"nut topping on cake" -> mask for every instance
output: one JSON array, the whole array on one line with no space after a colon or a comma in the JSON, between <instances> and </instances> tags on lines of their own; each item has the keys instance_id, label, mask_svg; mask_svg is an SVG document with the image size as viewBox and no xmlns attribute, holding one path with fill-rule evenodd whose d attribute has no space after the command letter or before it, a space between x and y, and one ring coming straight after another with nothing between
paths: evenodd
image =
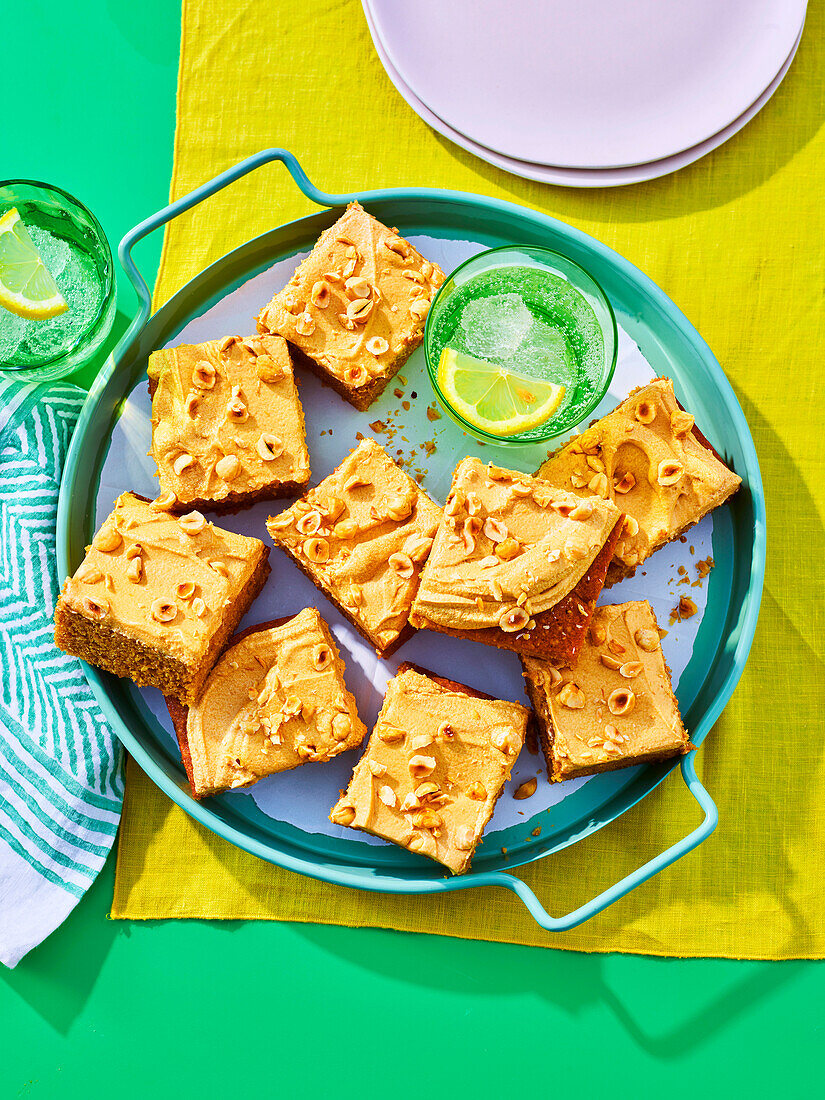
<instances>
[{"instance_id":1,"label":"nut topping on cake","mask_svg":"<svg viewBox=\"0 0 825 1100\"><path fill-rule=\"evenodd\" d=\"M643 650L647 652L652 652L659 648L660 640L656 630L643 628L636 631L634 638L638 646Z\"/></svg>"},{"instance_id":2,"label":"nut topping on cake","mask_svg":"<svg viewBox=\"0 0 825 1100\"><path fill-rule=\"evenodd\" d=\"M234 455L226 455L215 464L215 472L219 478L225 481L229 481L236 478L241 469L239 459Z\"/></svg>"},{"instance_id":3,"label":"nut topping on cake","mask_svg":"<svg viewBox=\"0 0 825 1100\"><path fill-rule=\"evenodd\" d=\"M314 647L312 657L313 666L316 670L321 671L330 665L332 659L332 655L329 646L324 644L319 643Z\"/></svg>"},{"instance_id":4,"label":"nut topping on cake","mask_svg":"<svg viewBox=\"0 0 825 1100\"><path fill-rule=\"evenodd\" d=\"M635 486L636 482L635 476L631 472L627 472L619 479L614 481L614 490L615 492L623 495L628 493Z\"/></svg>"},{"instance_id":5,"label":"nut topping on cake","mask_svg":"<svg viewBox=\"0 0 825 1100\"><path fill-rule=\"evenodd\" d=\"M520 543L511 536L509 536L502 541L496 544L494 552L496 557L504 561L509 561L516 557L520 553L521 549Z\"/></svg>"},{"instance_id":6,"label":"nut topping on cake","mask_svg":"<svg viewBox=\"0 0 825 1100\"><path fill-rule=\"evenodd\" d=\"M192 384L197 388L203 390L211 390L215 386L217 374L215 367L207 361L203 360L196 365L193 371L192 380Z\"/></svg>"},{"instance_id":7,"label":"nut topping on cake","mask_svg":"<svg viewBox=\"0 0 825 1100\"><path fill-rule=\"evenodd\" d=\"M484 535L493 542L497 544L503 543L509 538L509 532L506 524L497 520L488 517L484 522L483 529Z\"/></svg>"},{"instance_id":8,"label":"nut topping on cake","mask_svg":"<svg viewBox=\"0 0 825 1100\"><path fill-rule=\"evenodd\" d=\"M173 461L173 470L176 476L179 478L184 471L195 464L195 460L192 455L185 452L183 452Z\"/></svg>"},{"instance_id":9,"label":"nut topping on cake","mask_svg":"<svg viewBox=\"0 0 825 1100\"><path fill-rule=\"evenodd\" d=\"M504 610L501 614L498 621L500 628L504 631L510 633L516 632L524 629L529 624L529 614L521 607L517 606Z\"/></svg>"},{"instance_id":10,"label":"nut topping on cake","mask_svg":"<svg viewBox=\"0 0 825 1100\"><path fill-rule=\"evenodd\" d=\"M275 460L283 454L284 449L284 445L281 439L277 436L271 433L265 432L259 438L256 448L257 452L263 461L267 462Z\"/></svg>"},{"instance_id":11,"label":"nut topping on cake","mask_svg":"<svg viewBox=\"0 0 825 1100\"><path fill-rule=\"evenodd\" d=\"M627 662L621 665L619 669L620 675L625 678L629 679L637 677L642 672L643 668L642 664L637 661L632 662Z\"/></svg>"},{"instance_id":12,"label":"nut topping on cake","mask_svg":"<svg viewBox=\"0 0 825 1100\"><path fill-rule=\"evenodd\" d=\"M84 613L93 619L98 620L104 619L108 613L110 605L106 599L102 597L93 598L85 597L82 601L81 605Z\"/></svg>"},{"instance_id":13,"label":"nut topping on cake","mask_svg":"<svg viewBox=\"0 0 825 1100\"><path fill-rule=\"evenodd\" d=\"M295 525L297 530L302 534L308 536L315 534L322 525L322 517L319 510L313 509L302 516L298 519Z\"/></svg>"},{"instance_id":14,"label":"nut topping on cake","mask_svg":"<svg viewBox=\"0 0 825 1100\"><path fill-rule=\"evenodd\" d=\"M396 574L405 579L409 579L414 574L414 564L408 555L401 553L396 553L389 556L389 564Z\"/></svg>"},{"instance_id":15,"label":"nut topping on cake","mask_svg":"<svg viewBox=\"0 0 825 1100\"><path fill-rule=\"evenodd\" d=\"M175 619L178 613L176 605L168 600L163 598L156 598L151 605L151 613L153 618L158 622L167 623Z\"/></svg>"},{"instance_id":16,"label":"nut topping on cake","mask_svg":"<svg viewBox=\"0 0 825 1100\"><path fill-rule=\"evenodd\" d=\"M95 567L91 566L84 566L76 573L76 578L80 583L92 585L97 583L103 580L103 573Z\"/></svg>"},{"instance_id":17,"label":"nut topping on cake","mask_svg":"<svg viewBox=\"0 0 825 1100\"><path fill-rule=\"evenodd\" d=\"M366 341L366 348L369 353L377 357L387 352L389 345L385 338L379 336L375 336Z\"/></svg>"},{"instance_id":18,"label":"nut topping on cake","mask_svg":"<svg viewBox=\"0 0 825 1100\"><path fill-rule=\"evenodd\" d=\"M571 682L566 682L558 693L559 700L566 708L579 710L584 708L585 704L585 698L584 694L576 684Z\"/></svg>"},{"instance_id":19,"label":"nut topping on cake","mask_svg":"<svg viewBox=\"0 0 825 1100\"><path fill-rule=\"evenodd\" d=\"M692 415L680 409L676 409L671 414L671 429L677 437L685 435L692 430L695 420Z\"/></svg>"},{"instance_id":20,"label":"nut topping on cake","mask_svg":"<svg viewBox=\"0 0 825 1100\"><path fill-rule=\"evenodd\" d=\"M410 760L408 765L410 774L415 778L423 778L430 774L436 767L436 761L433 757L421 755L414 755Z\"/></svg>"},{"instance_id":21,"label":"nut topping on cake","mask_svg":"<svg viewBox=\"0 0 825 1100\"><path fill-rule=\"evenodd\" d=\"M181 531L190 536L194 536L203 531L206 526L206 521L204 516L198 511L193 511L180 517L178 521L178 525Z\"/></svg>"},{"instance_id":22,"label":"nut topping on cake","mask_svg":"<svg viewBox=\"0 0 825 1100\"><path fill-rule=\"evenodd\" d=\"M658 464L657 475L657 482L664 487L672 486L678 483L684 475L684 468L680 463L670 460L664 460Z\"/></svg>"},{"instance_id":23,"label":"nut topping on cake","mask_svg":"<svg viewBox=\"0 0 825 1100\"><path fill-rule=\"evenodd\" d=\"M120 546L123 540L121 534L114 525L106 525L100 529L94 539L92 544L94 548L103 552L108 553L112 552Z\"/></svg>"},{"instance_id":24,"label":"nut topping on cake","mask_svg":"<svg viewBox=\"0 0 825 1100\"><path fill-rule=\"evenodd\" d=\"M397 798L394 792L390 786L384 785L378 790L378 796L381 802L390 808L394 808L397 804Z\"/></svg>"},{"instance_id":25,"label":"nut topping on cake","mask_svg":"<svg viewBox=\"0 0 825 1100\"><path fill-rule=\"evenodd\" d=\"M169 511L177 502L177 498L175 493L171 491L166 491L150 502L149 507L154 511Z\"/></svg>"},{"instance_id":26,"label":"nut topping on cake","mask_svg":"<svg viewBox=\"0 0 825 1100\"><path fill-rule=\"evenodd\" d=\"M610 713L618 717L626 716L632 711L635 705L635 695L631 690L621 688L613 691L608 698L607 703Z\"/></svg>"},{"instance_id":27,"label":"nut topping on cake","mask_svg":"<svg viewBox=\"0 0 825 1100\"><path fill-rule=\"evenodd\" d=\"M303 551L308 560L314 563L319 564L325 563L329 558L329 544L325 538L314 537L306 540L303 546Z\"/></svg>"}]
</instances>

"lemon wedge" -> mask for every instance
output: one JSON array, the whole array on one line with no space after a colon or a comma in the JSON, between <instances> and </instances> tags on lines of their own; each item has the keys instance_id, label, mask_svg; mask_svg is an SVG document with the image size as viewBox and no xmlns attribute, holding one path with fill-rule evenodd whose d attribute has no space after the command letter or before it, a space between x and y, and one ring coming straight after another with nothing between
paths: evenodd
<instances>
[{"instance_id":1,"label":"lemon wedge","mask_svg":"<svg viewBox=\"0 0 825 1100\"><path fill-rule=\"evenodd\" d=\"M526 377L497 364L479 359L446 346L440 357L437 377L439 386L445 398L454 410L471 425L492 435L503 437L519 434L541 425L554 415L564 399L565 386Z\"/></svg>"},{"instance_id":2,"label":"lemon wedge","mask_svg":"<svg viewBox=\"0 0 825 1100\"><path fill-rule=\"evenodd\" d=\"M61 294L53 277L44 263L16 209L11 207L0 219L0 305L12 313L25 318L42 319L53 317L68 310L67 302Z\"/></svg>"}]
</instances>

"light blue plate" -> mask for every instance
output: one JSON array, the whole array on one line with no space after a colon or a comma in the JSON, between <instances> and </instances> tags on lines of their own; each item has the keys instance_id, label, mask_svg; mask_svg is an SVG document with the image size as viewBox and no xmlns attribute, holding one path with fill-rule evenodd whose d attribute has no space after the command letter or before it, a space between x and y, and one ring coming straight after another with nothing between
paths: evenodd
<instances>
[{"instance_id":1,"label":"light blue plate","mask_svg":"<svg viewBox=\"0 0 825 1100\"><path fill-rule=\"evenodd\" d=\"M121 242L120 259L140 298L140 312L92 387L73 438L61 487L57 534L58 566L61 579L76 569L92 536L100 471L121 403L145 373L148 354L170 341L190 320L274 262L310 248L322 230L335 220L342 205L358 197L382 222L398 227L400 234L472 239L490 248L507 244L536 244L563 252L590 271L605 289L624 328L632 336L655 372L673 378L679 395L718 451L743 479L742 490L714 518L712 571L708 601L691 658L676 692L693 743L699 745L720 714L741 675L752 641L760 604L765 558L765 506L758 460L745 417L714 355L690 323L657 286L619 255L576 229L520 206L474 195L426 189L392 190L332 196L317 191L289 152L269 149L245 161L136 227ZM505 886L519 895L541 926L553 932L578 925L695 847L715 829L717 808L695 775L692 753L681 759L682 775L704 812L704 822L681 841L570 914L551 918L522 880L504 872L562 849L613 821L652 790L677 766L675 762L597 776L541 816L542 837L524 839L531 823L496 833L496 851L478 849L471 874L447 879L436 864L401 849L306 832L256 811L251 801L217 797L198 804L189 795L180 761L170 750L168 738L130 684L88 666L87 677L111 725L136 761L170 798L214 832L255 855L302 874L361 889L399 893L429 893L487 885ZM275 159L283 162L304 194L327 210L280 227L243 245L199 274L149 320L150 294L131 257L131 247L145 235L256 167Z\"/></svg>"}]
</instances>

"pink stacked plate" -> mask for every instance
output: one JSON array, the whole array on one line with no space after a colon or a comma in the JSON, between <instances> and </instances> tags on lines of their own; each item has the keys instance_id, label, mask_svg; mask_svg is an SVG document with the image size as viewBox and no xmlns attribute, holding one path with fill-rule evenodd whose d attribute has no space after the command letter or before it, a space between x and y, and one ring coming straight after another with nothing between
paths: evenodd
<instances>
[{"instance_id":1,"label":"pink stacked plate","mask_svg":"<svg viewBox=\"0 0 825 1100\"><path fill-rule=\"evenodd\" d=\"M419 115L438 132L491 163L524 177L573 186L609 186L654 178L693 162L728 139L762 108L787 73L802 34L806 0L683 0L679 5L647 0L621 6L604 0L581 0L574 5L542 0L453 0L447 5L435 0L363 0L367 20L378 54L396 88Z\"/></svg>"}]
</instances>

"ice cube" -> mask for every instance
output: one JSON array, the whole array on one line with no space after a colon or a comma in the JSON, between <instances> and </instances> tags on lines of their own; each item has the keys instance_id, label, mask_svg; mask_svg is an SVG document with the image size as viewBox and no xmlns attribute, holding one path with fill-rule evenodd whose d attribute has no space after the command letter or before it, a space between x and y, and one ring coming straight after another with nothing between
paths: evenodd
<instances>
[{"instance_id":1,"label":"ice cube","mask_svg":"<svg viewBox=\"0 0 825 1100\"><path fill-rule=\"evenodd\" d=\"M503 362L510 359L530 329L533 322L533 316L518 294L503 294L471 300L464 308L460 323L464 339L464 351L481 358L497 360Z\"/></svg>"},{"instance_id":2,"label":"ice cube","mask_svg":"<svg viewBox=\"0 0 825 1100\"><path fill-rule=\"evenodd\" d=\"M72 250L68 242L37 226L32 225L28 227L29 234L43 261L49 271L55 279L63 272L69 260Z\"/></svg>"},{"instance_id":3,"label":"ice cube","mask_svg":"<svg viewBox=\"0 0 825 1100\"><path fill-rule=\"evenodd\" d=\"M533 319L530 328L513 354L509 364L513 370L528 376L538 377L568 385L575 379L575 362L563 333L555 327L540 321Z\"/></svg>"}]
</instances>

